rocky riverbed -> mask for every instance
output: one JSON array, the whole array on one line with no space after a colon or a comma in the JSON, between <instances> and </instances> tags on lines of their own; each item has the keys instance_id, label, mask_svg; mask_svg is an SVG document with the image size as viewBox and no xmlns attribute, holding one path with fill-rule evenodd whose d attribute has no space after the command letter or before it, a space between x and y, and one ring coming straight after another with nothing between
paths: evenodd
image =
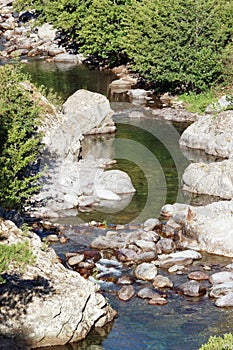
<instances>
[{"instance_id":1,"label":"rocky riverbed","mask_svg":"<svg viewBox=\"0 0 233 350\"><path fill-rule=\"evenodd\" d=\"M134 297L145 299L150 305L164 305L169 303L169 294L174 293L194 298L202 298L206 295L213 300L213 305L220 307L233 307L233 258L222 257L222 264L213 263L215 257L207 255L203 252L187 248L181 248L180 237L181 226L172 227L167 217L161 216L161 220L155 219L149 219L142 225L120 225L111 227L95 222L88 224L83 224L78 227L65 228L58 225L53 226L54 234L46 234L46 224L44 230L41 222L40 227L35 228L39 234L53 244L55 249L62 258L64 263L68 268L76 271L99 286L101 290L114 293L120 300L127 301ZM179 283L180 276L186 276L186 282Z\"/></svg>"}]
</instances>

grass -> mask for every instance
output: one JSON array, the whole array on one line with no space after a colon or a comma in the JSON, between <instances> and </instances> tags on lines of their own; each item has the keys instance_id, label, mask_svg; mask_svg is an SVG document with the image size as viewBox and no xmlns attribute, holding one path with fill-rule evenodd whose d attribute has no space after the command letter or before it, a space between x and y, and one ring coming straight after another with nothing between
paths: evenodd
<instances>
[{"instance_id":1,"label":"grass","mask_svg":"<svg viewBox=\"0 0 233 350\"><path fill-rule=\"evenodd\" d=\"M230 99L232 99L233 93L233 89L232 85L227 85L229 86L220 86L210 89L212 90L205 91L199 94L196 94L192 92L182 94L177 98L185 103L184 104L185 109L191 112L200 114L200 115L204 114L207 106L211 104L216 103L221 96L226 95L230 97Z\"/></svg>"},{"instance_id":2,"label":"grass","mask_svg":"<svg viewBox=\"0 0 233 350\"><path fill-rule=\"evenodd\" d=\"M204 114L207 106L210 104L217 102L218 98L219 97L214 96L213 92L211 91L207 91L199 94L192 93L185 93L179 96L179 100L183 101L184 102L184 106L187 110L191 112L200 114Z\"/></svg>"}]
</instances>

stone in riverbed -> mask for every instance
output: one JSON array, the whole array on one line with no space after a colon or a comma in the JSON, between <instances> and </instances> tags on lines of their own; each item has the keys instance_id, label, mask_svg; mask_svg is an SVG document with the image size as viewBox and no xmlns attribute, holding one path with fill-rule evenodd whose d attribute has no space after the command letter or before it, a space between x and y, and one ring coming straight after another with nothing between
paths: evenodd
<instances>
[{"instance_id":1,"label":"stone in riverbed","mask_svg":"<svg viewBox=\"0 0 233 350\"><path fill-rule=\"evenodd\" d=\"M155 298L166 297L166 295L164 294L161 295L161 294L152 289L148 287L147 287L140 289L137 294L138 297L144 299L150 299Z\"/></svg>"},{"instance_id":2,"label":"stone in riverbed","mask_svg":"<svg viewBox=\"0 0 233 350\"><path fill-rule=\"evenodd\" d=\"M137 254L133 249L123 248L121 249L120 249L116 252L116 256L118 260L123 262L132 261L136 260L138 255Z\"/></svg>"},{"instance_id":3,"label":"stone in riverbed","mask_svg":"<svg viewBox=\"0 0 233 350\"><path fill-rule=\"evenodd\" d=\"M205 273L201 271L192 271L194 272L190 272L188 275L188 278L192 280L196 280L198 281L205 280L209 280L209 275L208 275Z\"/></svg>"},{"instance_id":4,"label":"stone in riverbed","mask_svg":"<svg viewBox=\"0 0 233 350\"><path fill-rule=\"evenodd\" d=\"M158 219L154 218L150 218L146 220L143 225L144 226L144 230L146 231L150 231L156 229L154 228L159 228L161 225L160 221Z\"/></svg>"},{"instance_id":5,"label":"stone in riverbed","mask_svg":"<svg viewBox=\"0 0 233 350\"><path fill-rule=\"evenodd\" d=\"M206 287L199 284L197 281L191 280L179 286L178 289L181 292L185 295L187 296L196 297L203 296L206 292Z\"/></svg>"},{"instance_id":6,"label":"stone in riverbed","mask_svg":"<svg viewBox=\"0 0 233 350\"><path fill-rule=\"evenodd\" d=\"M151 305L166 305L168 303L167 299L166 299L162 297L154 297L148 301L148 304Z\"/></svg>"},{"instance_id":7,"label":"stone in riverbed","mask_svg":"<svg viewBox=\"0 0 233 350\"><path fill-rule=\"evenodd\" d=\"M127 301L131 299L135 294L135 291L133 286L131 285L126 286L126 285L122 287L117 293L117 295L120 300Z\"/></svg>"},{"instance_id":8,"label":"stone in riverbed","mask_svg":"<svg viewBox=\"0 0 233 350\"><path fill-rule=\"evenodd\" d=\"M210 282L215 285L227 282L233 281L233 271L222 271L211 275L210 278Z\"/></svg>"},{"instance_id":9,"label":"stone in riverbed","mask_svg":"<svg viewBox=\"0 0 233 350\"><path fill-rule=\"evenodd\" d=\"M116 282L117 284L128 285L132 284L134 282L134 278L130 275L123 275L119 277Z\"/></svg>"},{"instance_id":10,"label":"stone in riverbed","mask_svg":"<svg viewBox=\"0 0 233 350\"><path fill-rule=\"evenodd\" d=\"M222 283L214 285L211 289L210 293L210 297L219 298L220 296L225 295L229 293L233 293L233 281L229 281L229 282Z\"/></svg>"},{"instance_id":11,"label":"stone in riverbed","mask_svg":"<svg viewBox=\"0 0 233 350\"><path fill-rule=\"evenodd\" d=\"M157 273L157 269L155 265L151 263L143 263L139 265L138 265L134 271L136 278L143 280L152 280L156 277Z\"/></svg>"},{"instance_id":12,"label":"stone in riverbed","mask_svg":"<svg viewBox=\"0 0 233 350\"><path fill-rule=\"evenodd\" d=\"M139 240L135 241L135 244L144 251L152 251L156 249L156 246L154 242L152 242L144 240Z\"/></svg>"},{"instance_id":13,"label":"stone in riverbed","mask_svg":"<svg viewBox=\"0 0 233 350\"><path fill-rule=\"evenodd\" d=\"M78 254L73 256L72 256L68 258L68 264L73 267L73 266L77 265L84 260L84 254Z\"/></svg>"},{"instance_id":14,"label":"stone in riverbed","mask_svg":"<svg viewBox=\"0 0 233 350\"><path fill-rule=\"evenodd\" d=\"M114 240L109 237L104 236L100 236L96 238L91 242L91 246L92 248L101 249L108 249L106 248L115 249L124 248L125 246L125 242L121 240Z\"/></svg>"},{"instance_id":15,"label":"stone in riverbed","mask_svg":"<svg viewBox=\"0 0 233 350\"><path fill-rule=\"evenodd\" d=\"M157 255L155 251L147 251L149 252L144 252L137 254L137 256L135 260L136 263L149 262L153 261L157 259Z\"/></svg>"},{"instance_id":16,"label":"stone in riverbed","mask_svg":"<svg viewBox=\"0 0 233 350\"><path fill-rule=\"evenodd\" d=\"M182 266L191 265L193 261L193 259L189 257L180 257L158 256L159 262L159 267L164 268L170 269L173 265L180 265Z\"/></svg>"},{"instance_id":17,"label":"stone in riverbed","mask_svg":"<svg viewBox=\"0 0 233 350\"><path fill-rule=\"evenodd\" d=\"M160 275L158 275L154 278L153 283L153 287L156 288L171 288L173 287L173 283L172 282L168 277Z\"/></svg>"},{"instance_id":18,"label":"stone in riverbed","mask_svg":"<svg viewBox=\"0 0 233 350\"><path fill-rule=\"evenodd\" d=\"M168 254L174 252L176 250L176 246L173 240L169 238L161 238L156 245L156 250L158 254Z\"/></svg>"},{"instance_id":19,"label":"stone in riverbed","mask_svg":"<svg viewBox=\"0 0 233 350\"><path fill-rule=\"evenodd\" d=\"M215 305L219 307L233 307L233 292L229 292L231 293L227 293L227 294L220 297L216 300Z\"/></svg>"}]
</instances>

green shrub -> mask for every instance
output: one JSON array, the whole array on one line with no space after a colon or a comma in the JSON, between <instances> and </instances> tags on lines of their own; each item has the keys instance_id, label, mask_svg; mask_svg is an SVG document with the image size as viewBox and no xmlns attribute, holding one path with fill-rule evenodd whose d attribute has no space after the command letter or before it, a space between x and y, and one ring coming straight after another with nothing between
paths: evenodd
<instances>
[{"instance_id":1,"label":"green shrub","mask_svg":"<svg viewBox=\"0 0 233 350\"><path fill-rule=\"evenodd\" d=\"M25 241L21 243L21 242L9 245L4 244L0 244L0 274L1 274L7 270L9 266L9 264L11 264L16 268L20 268L20 272L23 272L24 269L27 264L32 264L35 262L35 258L31 250L28 242ZM0 282L4 281L2 277L0 275Z\"/></svg>"},{"instance_id":2,"label":"green shrub","mask_svg":"<svg viewBox=\"0 0 233 350\"><path fill-rule=\"evenodd\" d=\"M17 209L22 210L29 197L38 190L38 181L39 175L36 169L36 163L40 153L40 136L37 130L37 126L39 118L39 109L33 100L31 94L20 83L24 81L28 78L22 71L20 65L5 65L0 68L0 205L5 209Z\"/></svg>"},{"instance_id":3,"label":"green shrub","mask_svg":"<svg viewBox=\"0 0 233 350\"><path fill-rule=\"evenodd\" d=\"M233 348L233 334L229 333L228 334L224 334L223 337L213 336L211 336L206 344L203 344L199 350L232 350Z\"/></svg>"},{"instance_id":4,"label":"green shrub","mask_svg":"<svg viewBox=\"0 0 233 350\"><path fill-rule=\"evenodd\" d=\"M79 51L113 63L119 62L120 57L129 60L134 71L154 84L158 91L193 91L198 92L206 90L214 84L226 79L232 69L232 52L231 55L233 28L233 2L226 0L103 0L86 0L82 1L70 0L48 0L44 3L38 0L16 0L16 7L18 11L35 9L41 21L52 23L55 28L59 29L66 34L68 39L76 42ZM227 72L223 71L225 66Z\"/></svg>"}]
</instances>

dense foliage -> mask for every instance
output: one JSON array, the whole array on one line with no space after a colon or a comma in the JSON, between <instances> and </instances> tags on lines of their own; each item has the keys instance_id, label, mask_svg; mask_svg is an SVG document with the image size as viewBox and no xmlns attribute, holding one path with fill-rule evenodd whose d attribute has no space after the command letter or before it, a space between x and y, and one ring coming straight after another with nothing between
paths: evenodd
<instances>
[{"instance_id":1,"label":"dense foliage","mask_svg":"<svg viewBox=\"0 0 233 350\"><path fill-rule=\"evenodd\" d=\"M0 206L6 209L22 209L26 201L37 188L36 184L39 175L34 173L33 169L39 153L39 147L40 137L36 130L36 125L39 111L32 99L29 91L25 90L21 83L27 78L21 71L20 66L6 65L0 68Z\"/></svg>"},{"instance_id":2,"label":"dense foliage","mask_svg":"<svg viewBox=\"0 0 233 350\"><path fill-rule=\"evenodd\" d=\"M210 337L207 343L202 345L200 349L198 350L232 350L233 348L233 334L229 333L228 334L224 334L224 336L222 337L214 336Z\"/></svg>"},{"instance_id":3,"label":"dense foliage","mask_svg":"<svg viewBox=\"0 0 233 350\"><path fill-rule=\"evenodd\" d=\"M132 68L142 76L154 83L159 90L203 91L214 83L221 81L232 73L233 2L226 0L160 0L156 1L150 0L84 0L80 1L72 0L46 0L42 1L34 0L17 0L18 10L35 9L41 21L48 21L63 32L72 40L76 42L78 50L86 54L93 55L100 59L107 59L114 64L124 57L128 58Z\"/></svg>"}]
</instances>

